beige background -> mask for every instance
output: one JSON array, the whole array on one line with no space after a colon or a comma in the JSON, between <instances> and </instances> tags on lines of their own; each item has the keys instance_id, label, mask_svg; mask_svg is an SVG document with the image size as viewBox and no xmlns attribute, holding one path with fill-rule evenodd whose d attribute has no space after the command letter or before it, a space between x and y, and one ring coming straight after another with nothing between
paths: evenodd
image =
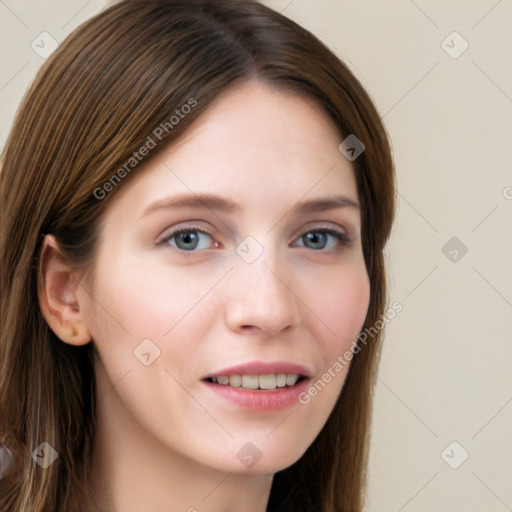
<instances>
[{"instance_id":1,"label":"beige background","mask_svg":"<svg viewBox=\"0 0 512 512\"><path fill-rule=\"evenodd\" d=\"M388 326L377 392L371 456L368 512L430 512L434 511L497 512L512 511L512 269L512 0L439 1L405 0L269 0L264 3L308 27L344 59L372 95L391 136L397 167L400 201L397 221L388 251L392 301L401 301L403 309ZM0 143L2 148L17 106L43 60L30 46L46 31L58 42L79 24L102 8L107 1L79 0L32 2L25 0L0 0Z\"/></svg>"}]
</instances>

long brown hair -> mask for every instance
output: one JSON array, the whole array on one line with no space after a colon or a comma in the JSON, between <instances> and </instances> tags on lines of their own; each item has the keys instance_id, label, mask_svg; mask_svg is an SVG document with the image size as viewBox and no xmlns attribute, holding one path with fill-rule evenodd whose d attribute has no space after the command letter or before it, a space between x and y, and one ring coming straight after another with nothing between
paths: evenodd
<instances>
[{"instance_id":1,"label":"long brown hair","mask_svg":"<svg viewBox=\"0 0 512 512\"><path fill-rule=\"evenodd\" d=\"M311 33L275 11L252 0L124 0L105 10L76 29L44 64L20 107L3 154L0 181L0 440L14 452L15 467L0 483L0 510L12 512L78 511L86 496L94 435L96 398L93 342L79 348L62 342L46 324L39 308L37 291L42 240L47 233L54 234L66 259L79 269L92 265L99 238L98 227L103 211L123 186L167 145L175 141L227 88L255 78L279 89L298 92L322 107L334 122L342 138L354 133L365 145L365 151L353 162L361 207L363 252L370 280L371 298L364 328L373 327L386 308L386 284L383 249L391 231L395 201L394 167L387 134L367 92L345 65ZM274 476L268 511L358 512L362 510L367 462L371 406L380 346L379 332L354 357L342 393L323 430L299 461ZM153 134L154 149L122 180L113 178ZM30 456L42 442L48 442L61 456L44 471ZM170 127L169 118L192 98L198 103ZM155 137L154 130L163 124L168 128Z\"/></svg>"}]
</instances>

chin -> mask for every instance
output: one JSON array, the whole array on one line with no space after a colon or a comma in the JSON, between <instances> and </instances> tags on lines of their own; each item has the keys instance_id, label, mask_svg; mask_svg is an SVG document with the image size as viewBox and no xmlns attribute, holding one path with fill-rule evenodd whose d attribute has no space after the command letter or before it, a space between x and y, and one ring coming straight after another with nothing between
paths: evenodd
<instances>
[{"instance_id":1,"label":"chin","mask_svg":"<svg viewBox=\"0 0 512 512\"><path fill-rule=\"evenodd\" d=\"M243 443L241 447L237 446L234 452L235 457L235 464L233 464L233 458L226 462L228 466L224 470L234 472L238 474L247 474L256 475L273 474L289 467L298 461L306 451L309 446L305 441L301 444L296 441L294 443L294 437L290 436L283 439L284 436L277 437L274 441L270 442L264 437L269 434L266 432L259 441L255 437L253 442L249 441Z\"/></svg>"}]
</instances>

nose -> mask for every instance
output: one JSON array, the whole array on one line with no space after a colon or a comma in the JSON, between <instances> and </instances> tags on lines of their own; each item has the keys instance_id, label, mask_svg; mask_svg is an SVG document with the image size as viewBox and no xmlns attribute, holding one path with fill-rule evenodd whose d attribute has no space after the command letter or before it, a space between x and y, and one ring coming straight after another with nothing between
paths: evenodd
<instances>
[{"instance_id":1,"label":"nose","mask_svg":"<svg viewBox=\"0 0 512 512\"><path fill-rule=\"evenodd\" d=\"M259 335L268 338L278 336L286 330L291 330L297 326L299 321L298 303L300 300L293 289L292 274L284 261L279 261L274 257L270 258L265 251L256 261L248 263L241 259L237 260L234 268L230 274L230 278L227 284L229 291L225 309L226 323L231 330L238 333Z\"/></svg>"}]
</instances>

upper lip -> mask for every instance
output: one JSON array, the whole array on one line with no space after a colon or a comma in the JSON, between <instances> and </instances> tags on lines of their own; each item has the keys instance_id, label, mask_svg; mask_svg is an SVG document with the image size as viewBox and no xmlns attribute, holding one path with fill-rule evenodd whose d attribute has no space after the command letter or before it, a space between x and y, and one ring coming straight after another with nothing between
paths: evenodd
<instances>
[{"instance_id":1,"label":"upper lip","mask_svg":"<svg viewBox=\"0 0 512 512\"><path fill-rule=\"evenodd\" d=\"M260 362L256 361L236 365L224 368L216 371L204 377L205 378L209 378L217 376L243 375L296 374L303 377L312 378L312 373L308 368L303 365L287 361L265 362Z\"/></svg>"}]
</instances>

